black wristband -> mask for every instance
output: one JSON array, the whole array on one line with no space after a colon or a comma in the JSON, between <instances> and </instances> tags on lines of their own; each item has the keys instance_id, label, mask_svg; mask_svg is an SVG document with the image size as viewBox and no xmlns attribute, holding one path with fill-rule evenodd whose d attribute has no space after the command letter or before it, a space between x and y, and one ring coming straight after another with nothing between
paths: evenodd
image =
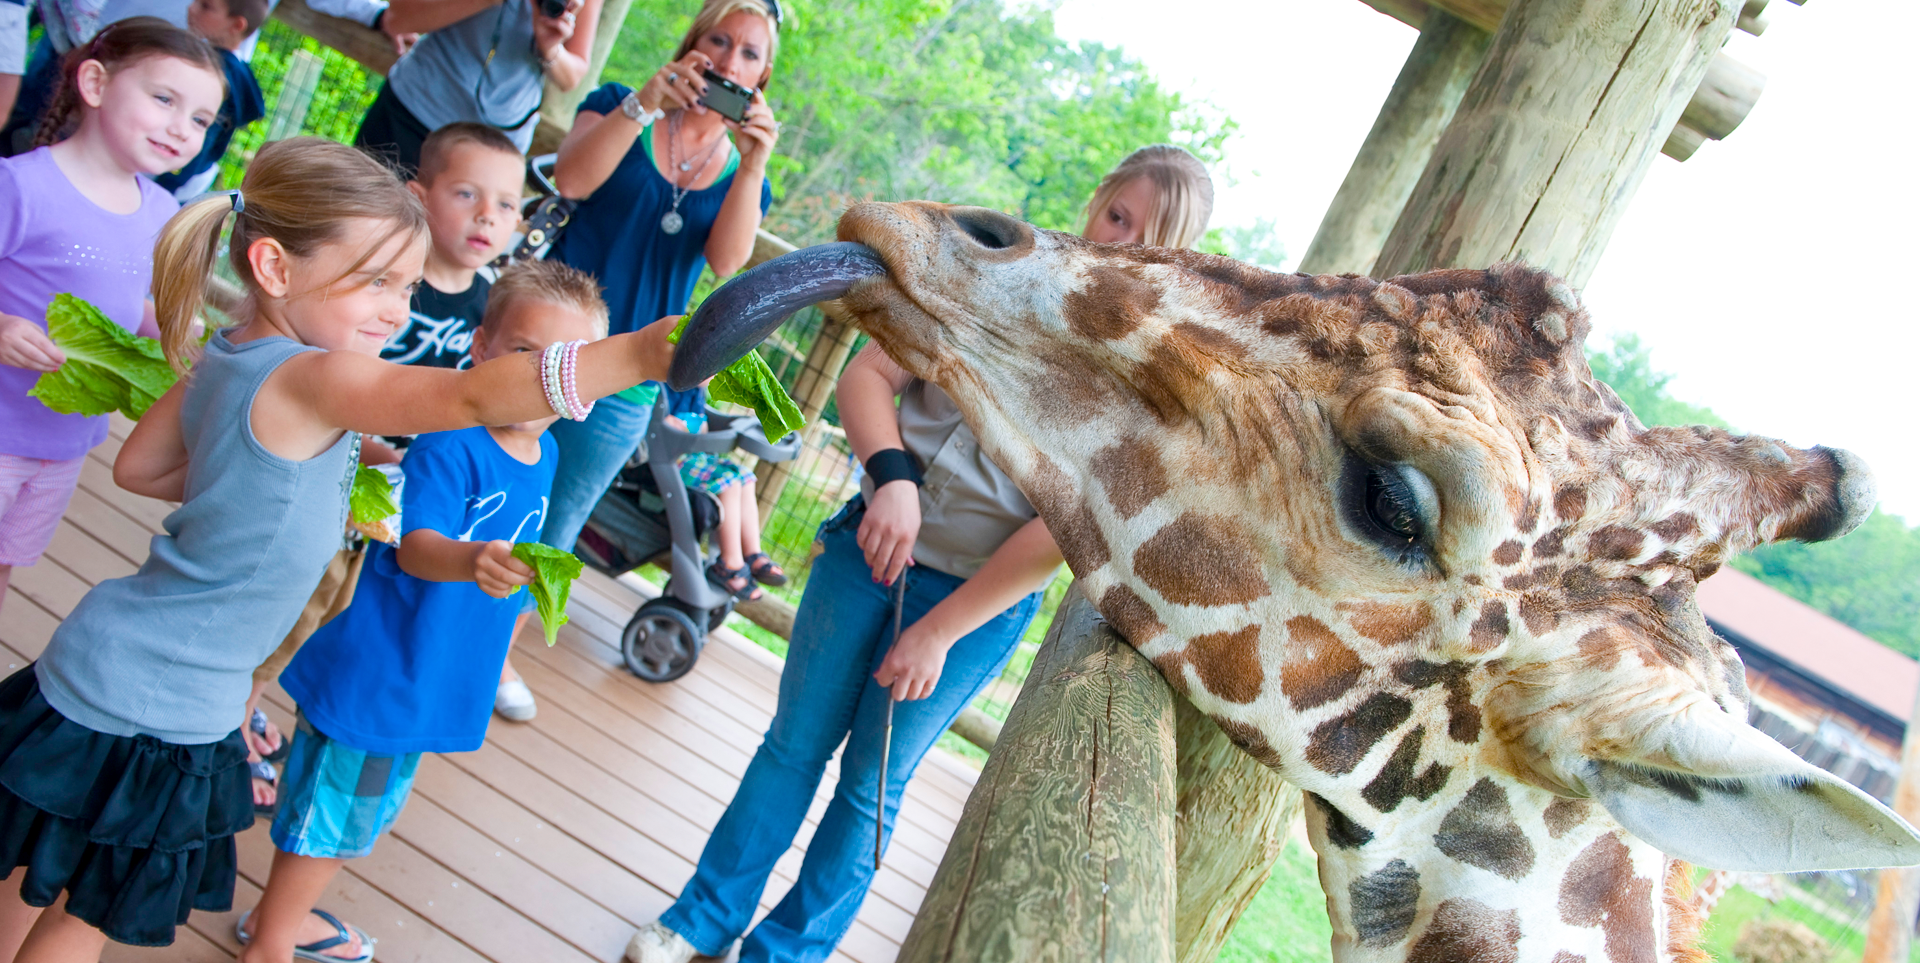
<instances>
[{"instance_id":1,"label":"black wristband","mask_svg":"<svg viewBox=\"0 0 1920 963\"><path fill-rule=\"evenodd\" d=\"M867 458L864 465L866 473L873 481L876 489L894 481L907 480L918 486L923 485L922 472L915 458L904 449L892 448L876 452Z\"/></svg>"},{"instance_id":2,"label":"black wristband","mask_svg":"<svg viewBox=\"0 0 1920 963\"><path fill-rule=\"evenodd\" d=\"M384 7L377 11L375 16L368 25L370 29L377 31L381 30L384 19L387 9Z\"/></svg>"}]
</instances>

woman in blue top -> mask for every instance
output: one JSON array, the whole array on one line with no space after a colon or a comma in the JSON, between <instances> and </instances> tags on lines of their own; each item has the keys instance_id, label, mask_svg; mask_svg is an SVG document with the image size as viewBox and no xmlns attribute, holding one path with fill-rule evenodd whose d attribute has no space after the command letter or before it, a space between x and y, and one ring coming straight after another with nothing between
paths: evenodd
<instances>
[{"instance_id":1,"label":"woman in blue top","mask_svg":"<svg viewBox=\"0 0 1920 963\"><path fill-rule=\"evenodd\" d=\"M703 266L723 277L740 270L752 252L756 231L772 197L764 173L778 136L778 126L760 91L769 83L778 34L778 8L765 0L705 0L674 57L637 90L611 82L587 96L560 150L553 177L562 194L582 201L549 256L593 275L604 285L613 334L634 330L665 313L683 313ZM590 511L643 438L657 386L649 385L601 401L586 422L558 424L552 431L560 452L543 542L570 551ZM707 86L701 75L708 69L757 92L742 124L729 121L698 103ZM738 150L728 148L731 131Z\"/></svg>"}]
</instances>

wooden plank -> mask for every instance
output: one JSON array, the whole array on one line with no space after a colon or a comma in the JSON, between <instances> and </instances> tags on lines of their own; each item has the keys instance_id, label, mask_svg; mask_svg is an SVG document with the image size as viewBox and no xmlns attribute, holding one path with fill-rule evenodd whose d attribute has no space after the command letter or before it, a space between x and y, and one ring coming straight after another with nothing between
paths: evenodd
<instances>
[{"instance_id":1,"label":"wooden plank","mask_svg":"<svg viewBox=\"0 0 1920 963\"><path fill-rule=\"evenodd\" d=\"M17 591L38 603L49 612L64 618L80 600L91 586L59 563L57 556L44 556L36 565L14 568L10 577L9 591Z\"/></svg>"},{"instance_id":2,"label":"wooden plank","mask_svg":"<svg viewBox=\"0 0 1920 963\"><path fill-rule=\"evenodd\" d=\"M10 585L7 590L5 602L0 607L0 642L27 659L37 658L44 649L60 619L48 610Z\"/></svg>"},{"instance_id":3,"label":"wooden plank","mask_svg":"<svg viewBox=\"0 0 1920 963\"><path fill-rule=\"evenodd\" d=\"M148 552L153 532L135 521L87 489L79 488L75 492L64 516L65 520L97 540L136 567L143 562Z\"/></svg>"}]
</instances>

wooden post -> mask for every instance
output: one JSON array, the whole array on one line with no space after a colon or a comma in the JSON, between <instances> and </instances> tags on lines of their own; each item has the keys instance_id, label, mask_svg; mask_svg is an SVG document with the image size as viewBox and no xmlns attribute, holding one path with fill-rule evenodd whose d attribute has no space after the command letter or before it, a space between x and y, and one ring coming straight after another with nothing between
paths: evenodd
<instances>
[{"instance_id":1,"label":"wooden post","mask_svg":"<svg viewBox=\"0 0 1920 963\"><path fill-rule=\"evenodd\" d=\"M1485 52L1491 34L1437 7L1426 14L1421 33L1299 266L1302 271L1314 274L1364 273L1373 266L1388 235L1419 178L1438 138L1449 122Z\"/></svg>"},{"instance_id":2,"label":"wooden post","mask_svg":"<svg viewBox=\"0 0 1920 963\"><path fill-rule=\"evenodd\" d=\"M359 23L314 12L303 0L282 0L273 9L272 16L299 32L341 52L358 63L370 73L383 77L397 59L391 40L383 34Z\"/></svg>"},{"instance_id":3,"label":"wooden post","mask_svg":"<svg viewBox=\"0 0 1920 963\"><path fill-rule=\"evenodd\" d=\"M1174 958L1175 698L1152 665L1105 625L1076 590L1065 599L993 752L971 795L943 859L897 958L900 963L1018 960L1027 963L1170 963Z\"/></svg>"},{"instance_id":4,"label":"wooden post","mask_svg":"<svg viewBox=\"0 0 1920 963\"><path fill-rule=\"evenodd\" d=\"M1920 911L1920 868L1887 868L1879 871L1875 904L1869 923L1862 963L1906 963L1909 957L1916 916ZM1892 806L1896 812L1910 823L1920 825L1920 698L1916 700L1904 737L1900 770Z\"/></svg>"},{"instance_id":5,"label":"wooden post","mask_svg":"<svg viewBox=\"0 0 1920 963\"><path fill-rule=\"evenodd\" d=\"M1516 0L1505 12L1488 52L1370 273L1382 277L1454 266L1483 266L1518 258L1563 274L1576 287L1585 284L1622 212L1704 76L1709 61L1731 30L1739 5L1731 0Z\"/></svg>"},{"instance_id":6,"label":"wooden post","mask_svg":"<svg viewBox=\"0 0 1920 963\"><path fill-rule=\"evenodd\" d=\"M284 82L270 116L264 142L271 142L298 135L302 128L323 71L323 63L319 57L304 48L293 51L286 70Z\"/></svg>"},{"instance_id":7,"label":"wooden post","mask_svg":"<svg viewBox=\"0 0 1920 963\"><path fill-rule=\"evenodd\" d=\"M1241 914L1268 879L1285 844L1287 832L1302 808L1301 792L1231 743L1217 725L1183 698L1175 698L1177 741L1176 879L1175 938L1177 963L1213 963Z\"/></svg>"}]
</instances>

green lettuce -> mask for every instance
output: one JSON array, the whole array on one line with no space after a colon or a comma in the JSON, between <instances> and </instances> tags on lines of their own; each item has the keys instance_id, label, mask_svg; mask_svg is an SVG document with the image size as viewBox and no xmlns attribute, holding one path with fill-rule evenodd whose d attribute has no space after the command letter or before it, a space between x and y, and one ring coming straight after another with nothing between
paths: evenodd
<instances>
[{"instance_id":1,"label":"green lettuce","mask_svg":"<svg viewBox=\"0 0 1920 963\"><path fill-rule=\"evenodd\" d=\"M166 360L158 341L130 333L83 300L65 293L57 295L46 314L48 335L67 357L60 369L42 375L27 393L55 412L100 415L117 410L137 420L178 378Z\"/></svg>"},{"instance_id":2,"label":"green lettuce","mask_svg":"<svg viewBox=\"0 0 1920 963\"><path fill-rule=\"evenodd\" d=\"M365 465L357 465L349 497L349 521L354 528L371 539L397 544L398 536L387 523L387 519L399 513L400 509L393 496L393 485L383 472Z\"/></svg>"},{"instance_id":3,"label":"green lettuce","mask_svg":"<svg viewBox=\"0 0 1920 963\"><path fill-rule=\"evenodd\" d=\"M533 594L546 637L549 647L555 644L558 629L568 621L566 610L572 582L583 572L583 563L571 553L540 543L523 542L515 544L511 555L535 571L534 581L527 587Z\"/></svg>"},{"instance_id":4,"label":"green lettuce","mask_svg":"<svg viewBox=\"0 0 1920 963\"><path fill-rule=\"evenodd\" d=\"M803 413L756 350L748 353L718 373L708 385L708 395L711 401L731 403L752 409L762 426L765 437L774 442L801 428L805 421ZM690 316L682 318L668 338L669 342L677 345Z\"/></svg>"}]
</instances>

